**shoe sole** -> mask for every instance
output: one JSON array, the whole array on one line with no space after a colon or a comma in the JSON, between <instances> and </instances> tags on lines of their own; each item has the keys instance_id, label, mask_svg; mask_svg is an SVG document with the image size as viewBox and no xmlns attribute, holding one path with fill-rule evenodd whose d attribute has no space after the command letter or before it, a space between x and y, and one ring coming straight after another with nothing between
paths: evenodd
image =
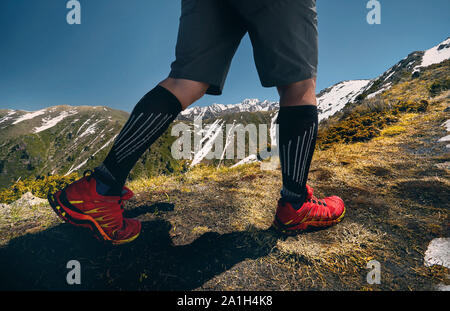
<instances>
[{"instance_id":1,"label":"shoe sole","mask_svg":"<svg viewBox=\"0 0 450 311\"><path fill-rule=\"evenodd\" d=\"M330 227L342 221L345 215L346 210L344 206L343 212L336 220L328 221L309 221L301 223L296 226L292 226L292 225L288 227L280 222L275 218L272 225L276 230L286 235L296 235L303 232L313 229Z\"/></svg>"},{"instance_id":2,"label":"shoe sole","mask_svg":"<svg viewBox=\"0 0 450 311\"><path fill-rule=\"evenodd\" d=\"M74 207L66 206L58 199L63 191L59 191L54 194L49 194L47 198L53 210L58 216L62 220L75 226L90 229L98 240L110 244L115 245L119 245L128 243L133 241L139 236L140 232L130 238L122 240L114 240L109 237L104 231L98 223L90 216L85 214L78 210Z\"/></svg>"}]
</instances>

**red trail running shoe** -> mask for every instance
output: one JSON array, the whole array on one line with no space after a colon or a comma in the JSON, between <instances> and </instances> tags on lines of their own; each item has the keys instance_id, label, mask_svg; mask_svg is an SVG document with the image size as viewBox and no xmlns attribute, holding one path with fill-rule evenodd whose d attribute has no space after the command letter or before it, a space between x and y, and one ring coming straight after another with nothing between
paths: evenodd
<instances>
[{"instance_id":1,"label":"red trail running shoe","mask_svg":"<svg viewBox=\"0 0 450 311\"><path fill-rule=\"evenodd\" d=\"M344 203L341 198L334 196L328 197L323 199L319 199L313 196L313 189L307 185L307 199L297 211L291 203L287 202L282 199L279 200L273 225L278 230L286 234L292 235L311 228L327 227L340 222L344 216L345 212L345 208Z\"/></svg>"},{"instance_id":2,"label":"red trail running shoe","mask_svg":"<svg viewBox=\"0 0 450 311\"><path fill-rule=\"evenodd\" d=\"M84 177L77 181L69 185L64 189L48 196L49 202L56 214L64 221L76 226L83 227L90 229L99 240L108 242L115 245L127 243L133 241L139 236L141 229L141 223L135 219L128 219L123 217L123 201L130 199L133 195L132 191L124 186L125 193L121 196L105 196L99 195L96 191L96 180L85 172Z\"/></svg>"}]
</instances>

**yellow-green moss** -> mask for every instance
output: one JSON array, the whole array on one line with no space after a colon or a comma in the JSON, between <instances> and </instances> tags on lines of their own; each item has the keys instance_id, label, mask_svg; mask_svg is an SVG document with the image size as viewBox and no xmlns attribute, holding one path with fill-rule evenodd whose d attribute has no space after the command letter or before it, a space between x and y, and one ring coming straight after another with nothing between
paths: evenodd
<instances>
[{"instance_id":1,"label":"yellow-green moss","mask_svg":"<svg viewBox=\"0 0 450 311\"><path fill-rule=\"evenodd\" d=\"M46 198L49 193L53 193L59 190L64 188L65 186L78 179L79 177L77 173L73 173L66 176L55 175L51 176L41 176L34 178L29 178L22 180L20 180L8 188L4 189L0 191L0 202L5 203L10 203L20 198L24 193L28 192L32 192L36 196L40 198Z\"/></svg>"},{"instance_id":2,"label":"yellow-green moss","mask_svg":"<svg viewBox=\"0 0 450 311\"><path fill-rule=\"evenodd\" d=\"M384 136L390 137L398 135L402 133L406 132L406 128L402 126L396 125L394 126L388 127L381 131L381 135Z\"/></svg>"}]
</instances>

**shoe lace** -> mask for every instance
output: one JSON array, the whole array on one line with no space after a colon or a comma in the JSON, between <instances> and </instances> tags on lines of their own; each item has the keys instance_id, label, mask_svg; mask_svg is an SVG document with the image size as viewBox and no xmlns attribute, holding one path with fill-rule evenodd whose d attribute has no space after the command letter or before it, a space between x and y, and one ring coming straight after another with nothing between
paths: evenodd
<instances>
[{"instance_id":1,"label":"shoe lace","mask_svg":"<svg viewBox=\"0 0 450 311\"><path fill-rule=\"evenodd\" d=\"M319 216L319 218L323 216L324 215L327 217L331 217L331 211L329 207L327 205L324 199L318 199L317 197L313 196L307 201L310 203L314 204L308 215L315 217Z\"/></svg>"},{"instance_id":2,"label":"shoe lace","mask_svg":"<svg viewBox=\"0 0 450 311\"><path fill-rule=\"evenodd\" d=\"M315 204L321 205L326 207L327 205L325 201L326 200L320 199L316 198L318 197L312 196L311 198L307 200L309 202Z\"/></svg>"}]
</instances>

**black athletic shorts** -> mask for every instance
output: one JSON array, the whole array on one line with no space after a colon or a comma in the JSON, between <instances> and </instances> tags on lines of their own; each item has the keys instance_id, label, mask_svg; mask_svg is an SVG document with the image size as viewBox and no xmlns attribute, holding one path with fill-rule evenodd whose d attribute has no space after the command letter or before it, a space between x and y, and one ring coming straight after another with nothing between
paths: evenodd
<instances>
[{"instance_id":1,"label":"black athletic shorts","mask_svg":"<svg viewBox=\"0 0 450 311\"><path fill-rule=\"evenodd\" d=\"M263 87L281 86L311 78L316 76L318 56L318 42L316 4L316 0L182 0L182 8L176 50L176 59L171 66L170 77L205 82L210 84L207 94L220 95L233 57L242 38L248 32L252 43L255 63Z\"/></svg>"}]
</instances>

